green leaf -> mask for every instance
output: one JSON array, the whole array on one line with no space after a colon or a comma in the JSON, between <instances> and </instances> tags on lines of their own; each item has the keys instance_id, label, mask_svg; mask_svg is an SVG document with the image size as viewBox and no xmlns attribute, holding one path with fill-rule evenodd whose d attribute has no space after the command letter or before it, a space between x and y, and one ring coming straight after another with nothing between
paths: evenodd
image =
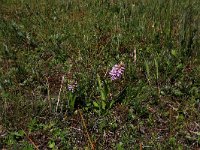
<instances>
[{"instance_id":1,"label":"green leaf","mask_svg":"<svg viewBox=\"0 0 200 150\"><path fill-rule=\"evenodd\" d=\"M19 130L18 132L14 132L13 134L18 137L23 137L25 133L24 132L23 130Z\"/></svg>"},{"instance_id":2,"label":"green leaf","mask_svg":"<svg viewBox=\"0 0 200 150\"><path fill-rule=\"evenodd\" d=\"M104 102L102 99L102 109L105 110L106 106L105 100Z\"/></svg>"},{"instance_id":3,"label":"green leaf","mask_svg":"<svg viewBox=\"0 0 200 150\"><path fill-rule=\"evenodd\" d=\"M55 142L51 141L48 142L48 147L52 149L53 148L55 147Z\"/></svg>"},{"instance_id":4,"label":"green leaf","mask_svg":"<svg viewBox=\"0 0 200 150\"><path fill-rule=\"evenodd\" d=\"M121 142L117 144L117 150L124 150L123 145L123 143Z\"/></svg>"},{"instance_id":5,"label":"green leaf","mask_svg":"<svg viewBox=\"0 0 200 150\"><path fill-rule=\"evenodd\" d=\"M191 132L197 135L198 136L200 136L200 132Z\"/></svg>"},{"instance_id":6,"label":"green leaf","mask_svg":"<svg viewBox=\"0 0 200 150\"><path fill-rule=\"evenodd\" d=\"M112 108L113 104L114 106L115 100L111 100L111 101L109 105L109 109Z\"/></svg>"},{"instance_id":7,"label":"green leaf","mask_svg":"<svg viewBox=\"0 0 200 150\"><path fill-rule=\"evenodd\" d=\"M156 57L154 60L156 72L156 79L158 80L159 75L158 64Z\"/></svg>"},{"instance_id":8,"label":"green leaf","mask_svg":"<svg viewBox=\"0 0 200 150\"><path fill-rule=\"evenodd\" d=\"M70 92L68 96L69 104L70 110L73 111L74 109L76 99L76 95L75 94Z\"/></svg>"},{"instance_id":9,"label":"green leaf","mask_svg":"<svg viewBox=\"0 0 200 150\"><path fill-rule=\"evenodd\" d=\"M95 107L99 107L99 104L97 102L93 102L93 104Z\"/></svg>"},{"instance_id":10,"label":"green leaf","mask_svg":"<svg viewBox=\"0 0 200 150\"><path fill-rule=\"evenodd\" d=\"M101 100L105 101L106 99L106 95L105 90L102 84L102 82L99 75L97 75L98 85L101 96Z\"/></svg>"},{"instance_id":11,"label":"green leaf","mask_svg":"<svg viewBox=\"0 0 200 150\"><path fill-rule=\"evenodd\" d=\"M177 54L176 50L172 50L171 53L174 57L177 57Z\"/></svg>"},{"instance_id":12,"label":"green leaf","mask_svg":"<svg viewBox=\"0 0 200 150\"><path fill-rule=\"evenodd\" d=\"M109 91L109 87L107 81L104 80L103 82L104 84L104 92L106 97L106 99L108 95L110 90Z\"/></svg>"},{"instance_id":13,"label":"green leaf","mask_svg":"<svg viewBox=\"0 0 200 150\"><path fill-rule=\"evenodd\" d=\"M182 96L184 94L178 89L174 89L173 92L175 96Z\"/></svg>"}]
</instances>

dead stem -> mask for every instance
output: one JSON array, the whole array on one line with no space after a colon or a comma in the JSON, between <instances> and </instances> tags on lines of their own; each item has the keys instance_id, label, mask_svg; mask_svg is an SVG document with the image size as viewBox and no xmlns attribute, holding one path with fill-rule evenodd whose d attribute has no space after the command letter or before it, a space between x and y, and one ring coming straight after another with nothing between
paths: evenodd
<instances>
[{"instance_id":1,"label":"dead stem","mask_svg":"<svg viewBox=\"0 0 200 150\"><path fill-rule=\"evenodd\" d=\"M87 130L86 124L84 120L83 116L80 109L78 111L81 117L81 118L83 125L84 129L85 127L86 134L89 142L92 150L94 150L95 149L92 141L91 140L91 139Z\"/></svg>"},{"instance_id":2,"label":"dead stem","mask_svg":"<svg viewBox=\"0 0 200 150\"><path fill-rule=\"evenodd\" d=\"M63 85L64 81L64 74L62 77L59 93L58 95L58 99L56 107L56 111L57 113L59 103L60 101L60 97Z\"/></svg>"},{"instance_id":3,"label":"dead stem","mask_svg":"<svg viewBox=\"0 0 200 150\"><path fill-rule=\"evenodd\" d=\"M34 147L36 150L39 150L38 146L34 143L34 142L27 134L24 130L23 130L25 134L25 135L30 142Z\"/></svg>"}]
</instances>

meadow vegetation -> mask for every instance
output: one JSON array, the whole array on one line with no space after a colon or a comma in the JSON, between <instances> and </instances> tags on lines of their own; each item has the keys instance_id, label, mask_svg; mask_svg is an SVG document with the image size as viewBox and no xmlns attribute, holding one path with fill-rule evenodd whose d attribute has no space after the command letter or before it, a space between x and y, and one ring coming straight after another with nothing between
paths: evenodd
<instances>
[{"instance_id":1,"label":"meadow vegetation","mask_svg":"<svg viewBox=\"0 0 200 150\"><path fill-rule=\"evenodd\" d=\"M0 0L0 148L22 150L43 149L82 149L86 150L100 149L104 150L109 149L126 150L138 149L142 150L167 149L190 150L200 148L200 28L200 0L194 0L72 0L42 0L38 1L24 0Z\"/></svg>"}]
</instances>

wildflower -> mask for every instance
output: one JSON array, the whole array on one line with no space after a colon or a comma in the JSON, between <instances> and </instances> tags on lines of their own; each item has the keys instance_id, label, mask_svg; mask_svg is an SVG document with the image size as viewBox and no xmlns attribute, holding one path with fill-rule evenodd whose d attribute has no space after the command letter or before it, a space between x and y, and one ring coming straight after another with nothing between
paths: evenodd
<instances>
[{"instance_id":1,"label":"wildflower","mask_svg":"<svg viewBox=\"0 0 200 150\"><path fill-rule=\"evenodd\" d=\"M124 72L125 68L123 63L119 63L121 64L117 64L113 66L111 71L109 73L110 77L111 75L111 80L115 80L121 77Z\"/></svg>"},{"instance_id":2,"label":"wildflower","mask_svg":"<svg viewBox=\"0 0 200 150\"><path fill-rule=\"evenodd\" d=\"M68 90L72 92L74 92L74 91L77 86L77 82L73 82L73 83L68 84Z\"/></svg>"}]
</instances>

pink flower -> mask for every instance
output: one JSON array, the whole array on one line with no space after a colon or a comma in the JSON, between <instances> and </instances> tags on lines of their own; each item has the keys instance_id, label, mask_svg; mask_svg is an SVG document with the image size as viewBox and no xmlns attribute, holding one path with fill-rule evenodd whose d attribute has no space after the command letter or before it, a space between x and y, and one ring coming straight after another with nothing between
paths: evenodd
<instances>
[{"instance_id":1,"label":"pink flower","mask_svg":"<svg viewBox=\"0 0 200 150\"><path fill-rule=\"evenodd\" d=\"M121 64L115 64L112 68L112 69L109 73L110 77L111 75L111 80L115 80L119 78L121 78L122 74L123 74L125 69L124 64L120 63Z\"/></svg>"},{"instance_id":2,"label":"pink flower","mask_svg":"<svg viewBox=\"0 0 200 150\"><path fill-rule=\"evenodd\" d=\"M73 83L68 84L68 90L72 92L74 92L74 91L77 86L77 82L73 82Z\"/></svg>"}]
</instances>

